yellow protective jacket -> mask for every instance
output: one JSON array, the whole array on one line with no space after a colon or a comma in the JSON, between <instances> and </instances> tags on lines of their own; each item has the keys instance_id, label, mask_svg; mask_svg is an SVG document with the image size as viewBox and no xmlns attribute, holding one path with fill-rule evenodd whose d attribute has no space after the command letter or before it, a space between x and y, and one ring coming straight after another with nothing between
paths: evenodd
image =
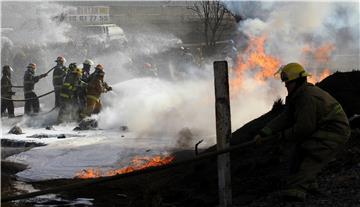
<instances>
[{"instance_id":1,"label":"yellow protective jacket","mask_svg":"<svg viewBox=\"0 0 360 207\"><path fill-rule=\"evenodd\" d=\"M66 77L62 86L60 96L67 99L72 99L77 98L79 91L81 91L81 89L86 87L86 83L80 80L80 77L76 77L78 76L74 73L69 73Z\"/></svg>"},{"instance_id":2,"label":"yellow protective jacket","mask_svg":"<svg viewBox=\"0 0 360 207\"><path fill-rule=\"evenodd\" d=\"M263 136L268 136L275 133L280 132L282 133L282 138L287 140L298 141L304 141L309 138L314 138L333 141L344 144L350 135L350 129L347 117L340 104L329 94L325 91L314 85L309 83L306 83L301 86L292 94L286 98L286 110L270 122L262 129L260 134Z\"/></svg>"},{"instance_id":3,"label":"yellow protective jacket","mask_svg":"<svg viewBox=\"0 0 360 207\"><path fill-rule=\"evenodd\" d=\"M95 100L97 102L101 101L100 100L101 93L105 92L106 90L104 86L104 84L102 80L96 77L95 77L91 79L87 86L87 98L89 98Z\"/></svg>"}]
</instances>

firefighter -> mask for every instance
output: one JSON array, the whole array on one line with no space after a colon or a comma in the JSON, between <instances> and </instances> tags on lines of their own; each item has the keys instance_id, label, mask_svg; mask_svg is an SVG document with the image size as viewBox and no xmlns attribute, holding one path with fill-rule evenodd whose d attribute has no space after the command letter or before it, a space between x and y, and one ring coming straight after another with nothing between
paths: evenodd
<instances>
[{"instance_id":1,"label":"firefighter","mask_svg":"<svg viewBox=\"0 0 360 207\"><path fill-rule=\"evenodd\" d=\"M290 63L281 67L277 73L281 75L281 80L284 82L288 92L285 105L286 109L278 116L267 124L254 138L257 143L261 143L262 138L277 134L280 139L282 144L293 146L295 150L292 150L290 158L290 174L285 181L285 189L279 193L284 198L291 200L304 200L307 192L317 190L316 176L328 163L334 159L336 152L348 139L350 135L350 129L348 119L341 106L332 96L323 90L306 81L309 75L299 63Z\"/></svg>"},{"instance_id":2,"label":"firefighter","mask_svg":"<svg viewBox=\"0 0 360 207\"><path fill-rule=\"evenodd\" d=\"M60 56L54 61L58 64L54 67L53 76L53 84L55 92L55 107L60 107L60 94L64 79L67 73L67 69L68 70L64 65L66 63L66 59L64 57Z\"/></svg>"},{"instance_id":3,"label":"firefighter","mask_svg":"<svg viewBox=\"0 0 360 207\"><path fill-rule=\"evenodd\" d=\"M1 87L1 97L5 99L1 99L1 116L2 118L5 114L6 109L8 113L8 117L11 118L15 117L14 114L14 105L12 100L11 100L13 95L15 95L15 92L12 91L11 72L14 70L8 65L4 65L2 70Z\"/></svg>"},{"instance_id":4,"label":"firefighter","mask_svg":"<svg viewBox=\"0 0 360 207\"><path fill-rule=\"evenodd\" d=\"M80 117L83 118L86 116L86 112L85 112L87 104L86 103L87 98L86 95L86 87L82 87L79 92L79 106L81 110L80 113ZM86 59L83 63L82 75L81 80L86 83L89 82L90 74L90 70L92 65L94 65L94 62L90 59Z\"/></svg>"},{"instance_id":5,"label":"firefighter","mask_svg":"<svg viewBox=\"0 0 360 207\"><path fill-rule=\"evenodd\" d=\"M87 90L87 107L86 112L88 116L91 116L91 114L96 114L100 112L101 108L101 103L100 99L101 93L107 92L112 90L112 87L108 86L108 85L104 80L104 74L105 74L103 65L100 64L95 67L95 72L91 74L91 77L89 83L88 81Z\"/></svg>"},{"instance_id":6,"label":"firefighter","mask_svg":"<svg viewBox=\"0 0 360 207\"><path fill-rule=\"evenodd\" d=\"M89 80L91 66L95 64L94 63L91 59L87 59L83 62L82 77L82 81L87 82L88 82L88 78Z\"/></svg>"},{"instance_id":7,"label":"firefighter","mask_svg":"<svg viewBox=\"0 0 360 207\"><path fill-rule=\"evenodd\" d=\"M33 92L35 84L36 83L41 79L47 76L47 74L42 74L38 76L35 76L36 67L36 63L31 63L27 66L27 70L25 71L24 78L24 87L25 105L25 114L30 115L34 113L38 113L40 111L40 107L39 100L36 94Z\"/></svg>"},{"instance_id":8,"label":"firefighter","mask_svg":"<svg viewBox=\"0 0 360 207\"><path fill-rule=\"evenodd\" d=\"M86 84L82 81L81 80L82 75L82 71L81 69L77 67L76 63L71 63L69 66L69 71L64 81L61 91L60 95L61 99L61 103L58 117L58 122L60 123L66 121L79 121L81 120L80 115L80 110L81 110L79 102L79 91L81 91L83 87L84 88Z\"/></svg>"}]
</instances>

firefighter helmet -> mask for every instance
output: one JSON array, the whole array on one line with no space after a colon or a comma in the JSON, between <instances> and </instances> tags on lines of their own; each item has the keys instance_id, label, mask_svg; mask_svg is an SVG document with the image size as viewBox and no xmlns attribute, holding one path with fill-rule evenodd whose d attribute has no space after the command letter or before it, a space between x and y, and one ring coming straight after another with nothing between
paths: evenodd
<instances>
[{"instance_id":1,"label":"firefighter helmet","mask_svg":"<svg viewBox=\"0 0 360 207\"><path fill-rule=\"evenodd\" d=\"M101 71L104 71L104 68L102 64L99 64L94 68Z\"/></svg>"},{"instance_id":2,"label":"firefighter helmet","mask_svg":"<svg viewBox=\"0 0 360 207\"><path fill-rule=\"evenodd\" d=\"M82 76L82 69L80 68L74 68L72 71L72 73L74 73L78 76Z\"/></svg>"},{"instance_id":3,"label":"firefighter helmet","mask_svg":"<svg viewBox=\"0 0 360 207\"><path fill-rule=\"evenodd\" d=\"M74 71L77 67L77 64L75 63L70 63L69 65L69 69L70 71Z\"/></svg>"},{"instance_id":4,"label":"firefighter helmet","mask_svg":"<svg viewBox=\"0 0 360 207\"><path fill-rule=\"evenodd\" d=\"M281 79L283 82L287 82L295 80L299 78L304 77L311 76L311 74L310 74L304 70L304 69L300 64L296 63L289 63L289 64L281 66L277 72L276 71L275 75L280 74Z\"/></svg>"},{"instance_id":5,"label":"firefighter helmet","mask_svg":"<svg viewBox=\"0 0 360 207\"><path fill-rule=\"evenodd\" d=\"M57 57L58 58L54 61L56 62L59 62L66 63L66 59L62 56L61 56Z\"/></svg>"},{"instance_id":6,"label":"firefighter helmet","mask_svg":"<svg viewBox=\"0 0 360 207\"><path fill-rule=\"evenodd\" d=\"M86 59L83 63L83 64L90 65L90 66L94 65L94 62L90 59Z\"/></svg>"},{"instance_id":7,"label":"firefighter helmet","mask_svg":"<svg viewBox=\"0 0 360 207\"><path fill-rule=\"evenodd\" d=\"M27 68L36 69L36 64L34 63L29 63L29 66L28 64Z\"/></svg>"}]
</instances>

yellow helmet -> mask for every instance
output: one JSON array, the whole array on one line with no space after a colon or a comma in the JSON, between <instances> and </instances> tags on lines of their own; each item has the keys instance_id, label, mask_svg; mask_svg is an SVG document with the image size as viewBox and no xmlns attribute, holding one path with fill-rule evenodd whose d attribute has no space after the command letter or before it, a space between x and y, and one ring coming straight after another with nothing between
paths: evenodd
<instances>
[{"instance_id":1,"label":"yellow helmet","mask_svg":"<svg viewBox=\"0 0 360 207\"><path fill-rule=\"evenodd\" d=\"M304 77L311 76L311 74L310 74L304 70L304 69L300 64L296 63L289 63L289 64L281 66L277 72L274 74L276 75L280 73L281 80L284 82L287 82L295 80L299 78Z\"/></svg>"},{"instance_id":2,"label":"yellow helmet","mask_svg":"<svg viewBox=\"0 0 360 207\"><path fill-rule=\"evenodd\" d=\"M78 76L82 76L82 69L80 68L76 68L72 70L72 73L74 73Z\"/></svg>"}]
</instances>

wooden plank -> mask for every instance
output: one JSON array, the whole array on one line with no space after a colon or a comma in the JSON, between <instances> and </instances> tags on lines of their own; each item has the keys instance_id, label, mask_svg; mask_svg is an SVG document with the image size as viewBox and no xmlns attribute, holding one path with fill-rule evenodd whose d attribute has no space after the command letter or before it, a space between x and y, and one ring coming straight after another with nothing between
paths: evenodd
<instances>
[{"instance_id":1,"label":"wooden plank","mask_svg":"<svg viewBox=\"0 0 360 207\"><path fill-rule=\"evenodd\" d=\"M226 61L215 61L214 64L215 95L216 117L216 124L217 146L217 150L221 150L225 148L229 147L229 142L231 138L231 121L230 108L229 93L228 70L228 66ZM226 153L218 156L218 175L219 197L219 206L224 207L232 206L231 174L230 163L230 154Z\"/></svg>"}]
</instances>

